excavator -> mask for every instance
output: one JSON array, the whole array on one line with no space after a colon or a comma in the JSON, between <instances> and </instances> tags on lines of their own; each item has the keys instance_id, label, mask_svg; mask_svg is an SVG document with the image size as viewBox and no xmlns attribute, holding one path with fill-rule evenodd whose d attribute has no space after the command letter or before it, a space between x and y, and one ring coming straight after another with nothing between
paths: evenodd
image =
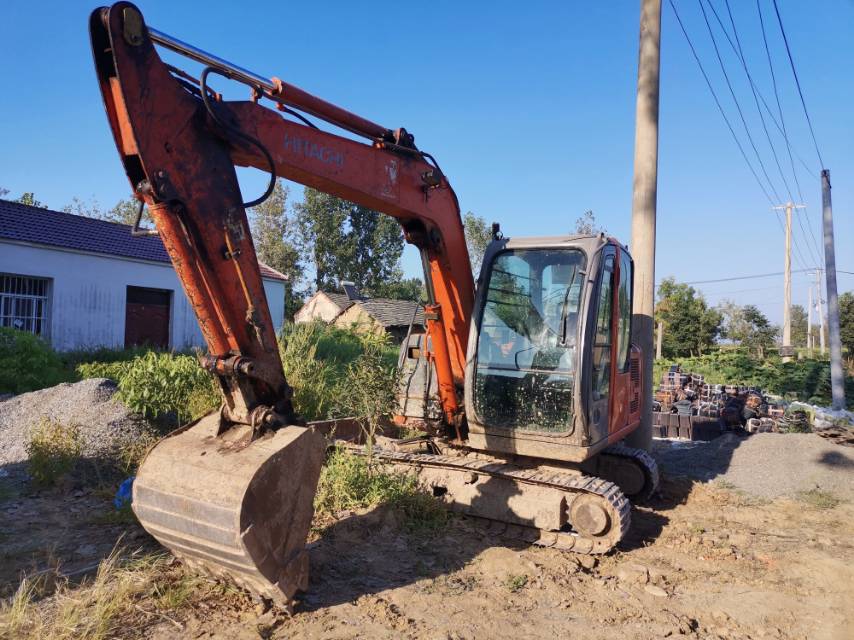
<instances>
[{"instance_id":1,"label":"excavator","mask_svg":"<svg viewBox=\"0 0 854 640\"><path fill-rule=\"evenodd\" d=\"M623 442L639 425L641 408L641 351L631 344L633 261L626 247L606 235L506 238L496 224L475 288L457 197L438 163L405 128L390 129L338 107L280 79L260 76L147 25L139 9L127 1L94 10L89 26L96 72L112 134L140 210L133 233L158 233L196 315L208 349L199 362L219 382L222 408L167 435L148 452L133 483L132 508L146 530L189 566L232 581L257 596L288 608L308 585L307 541L320 471L332 439L322 424L306 423L296 412L280 356L246 212L270 194L277 178L288 179L394 217L422 257L427 295L424 311L426 334L410 333L402 344L400 410L393 423L421 424L426 435L404 438L384 434L373 443L373 456L382 463L417 476L421 486L449 507L533 543L586 554L608 553L627 534L633 501L643 501L656 490L659 475L653 458ZM255 201L243 202L235 166L270 172L268 191ZM208 84L211 76L248 86L249 100L228 102ZM162 60L157 47L204 65L198 78ZM157 230L141 230L138 221L146 205Z\"/></svg>"}]
</instances>

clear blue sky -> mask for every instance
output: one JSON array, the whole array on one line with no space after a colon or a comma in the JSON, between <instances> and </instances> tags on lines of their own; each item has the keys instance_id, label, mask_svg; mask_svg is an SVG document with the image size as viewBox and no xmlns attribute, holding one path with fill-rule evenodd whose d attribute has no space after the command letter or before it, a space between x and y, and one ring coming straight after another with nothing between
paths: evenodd
<instances>
[{"instance_id":1,"label":"clear blue sky","mask_svg":"<svg viewBox=\"0 0 854 640\"><path fill-rule=\"evenodd\" d=\"M546 235L570 232L577 217L590 208L610 233L629 242L639 2L243 2L151 2L139 4L150 24L263 75L277 76L390 127L406 126L421 147L435 155L454 184L463 209L501 223L506 235ZM4 83L0 112L5 152L0 157L0 184L15 197L27 190L55 209L77 196L109 205L130 193L103 112L89 52L87 20L94 3L48 1L37 5L6 2L0 10L0 67ZM672 274L682 281L783 271L783 236L767 201L732 142L666 0L663 13L657 280ZM854 120L851 116L854 100L854 4L849 0L813 2L778 0L824 161L833 176L838 267L854 272ZM797 167L808 210L803 219L820 241L819 166L800 106L770 0L761 0L787 125L794 147L815 173ZM724 106L752 161L756 163L718 66L697 1L677 0L677 5ZM741 303L754 302L776 322L782 315L782 277L700 286L712 304L727 296ZM754 0L730 0L751 74L771 105L773 96ZM758 149L781 197L786 197L740 65L714 22L722 54ZM808 267L814 265L812 238L795 223L795 237ZM794 274L794 302L805 304L807 275ZM262 176L241 174L247 197L262 188ZM769 121L782 165L794 190L785 150ZM418 259L408 251L403 262L408 275L418 275ZM840 291L854 288L853 276L840 275ZM723 0L712 0L726 22Z\"/></svg>"}]
</instances>

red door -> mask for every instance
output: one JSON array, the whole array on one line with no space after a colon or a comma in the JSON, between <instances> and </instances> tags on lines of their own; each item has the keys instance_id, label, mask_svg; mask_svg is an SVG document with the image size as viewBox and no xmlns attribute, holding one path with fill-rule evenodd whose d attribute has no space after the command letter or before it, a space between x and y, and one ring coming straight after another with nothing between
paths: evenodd
<instances>
[{"instance_id":1,"label":"red door","mask_svg":"<svg viewBox=\"0 0 854 640\"><path fill-rule=\"evenodd\" d=\"M165 290L128 286L127 291L125 337L125 347L142 346L149 346L165 350L169 348L170 310L171 291Z\"/></svg>"}]
</instances>

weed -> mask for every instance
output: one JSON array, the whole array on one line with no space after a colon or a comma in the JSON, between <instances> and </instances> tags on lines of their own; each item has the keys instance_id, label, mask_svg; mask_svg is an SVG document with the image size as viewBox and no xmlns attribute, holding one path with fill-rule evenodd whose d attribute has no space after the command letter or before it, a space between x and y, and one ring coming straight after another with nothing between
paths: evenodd
<instances>
[{"instance_id":1,"label":"weed","mask_svg":"<svg viewBox=\"0 0 854 640\"><path fill-rule=\"evenodd\" d=\"M447 521L448 514L441 504L420 488L414 476L387 472L379 465L362 456L355 455L339 448L331 453L322 471L315 499L315 508L319 517L327 517L341 511L375 506L384 503L400 511L404 517L404 525L411 530L428 530L437 528Z\"/></svg>"},{"instance_id":2,"label":"weed","mask_svg":"<svg viewBox=\"0 0 854 640\"><path fill-rule=\"evenodd\" d=\"M25 577L21 582L18 588L10 599L0 602L0 619L3 623L0 627L0 637L7 638L22 637L23 632L27 629L29 621L33 616L33 602L40 593L41 587L39 579Z\"/></svg>"},{"instance_id":3,"label":"weed","mask_svg":"<svg viewBox=\"0 0 854 640\"><path fill-rule=\"evenodd\" d=\"M82 441L79 430L76 426L66 426L54 421L44 420L31 432L26 448L29 459L28 465L30 474L37 484L44 486L54 486L59 478L71 472L79 462L82 452Z\"/></svg>"},{"instance_id":4,"label":"weed","mask_svg":"<svg viewBox=\"0 0 854 640\"><path fill-rule=\"evenodd\" d=\"M366 340L364 352L347 367L346 374L336 390L335 412L338 417L358 416L364 437L366 452L370 458L381 419L394 411L396 404L397 373L394 367L385 366L383 360L383 343L370 334L365 334L372 339Z\"/></svg>"},{"instance_id":5,"label":"weed","mask_svg":"<svg viewBox=\"0 0 854 640\"><path fill-rule=\"evenodd\" d=\"M88 520L93 524L106 525L128 525L137 524L138 521L131 507L130 503L126 503L119 509L109 508L108 510L95 515Z\"/></svg>"},{"instance_id":6,"label":"weed","mask_svg":"<svg viewBox=\"0 0 854 640\"><path fill-rule=\"evenodd\" d=\"M722 479L717 479L715 482L716 486L720 489L731 491L737 491L737 488L735 484L729 481Z\"/></svg>"},{"instance_id":7,"label":"weed","mask_svg":"<svg viewBox=\"0 0 854 640\"><path fill-rule=\"evenodd\" d=\"M289 383L294 389L293 403L297 412L308 420L326 418L329 412L329 400L337 376L333 366L318 357L319 342L324 330L320 323L287 324L283 329L279 342L284 371Z\"/></svg>"},{"instance_id":8,"label":"weed","mask_svg":"<svg viewBox=\"0 0 854 640\"><path fill-rule=\"evenodd\" d=\"M190 421L218 406L220 396L212 377L200 367L196 358L186 355L150 352L131 361L119 382L119 396L129 408L148 418L164 418L173 413L179 423Z\"/></svg>"},{"instance_id":9,"label":"weed","mask_svg":"<svg viewBox=\"0 0 854 640\"><path fill-rule=\"evenodd\" d=\"M125 476L134 475L145 456L158 440L157 436L152 431L144 431L140 436L129 440L121 445L117 451L115 463L119 471Z\"/></svg>"},{"instance_id":10,"label":"weed","mask_svg":"<svg viewBox=\"0 0 854 640\"><path fill-rule=\"evenodd\" d=\"M505 580L505 585L511 593L516 593L522 590L528 583L528 576L524 574L515 575L513 574L509 574Z\"/></svg>"},{"instance_id":11,"label":"weed","mask_svg":"<svg viewBox=\"0 0 854 640\"><path fill-rule=\"evenodd\" d=\"M0 327L0 393L13 393L17 394L52 386L64 381L68 381L72 377L64 367L60 358L42 339L30 333L6 327Z\"/></svg>"},{"instance_id":12,"label":"weed","mask_svg":"<svg viewBox=\"0 0 854 640\"><path fill-rule=\"evenodd\" d=\"M842 501L832 493L818 488L805 491L801 491L796 494L797 499L809 505L819 509L832 509L839 505Z\"/></svg>"},{"instance_id":13,"label":"weed","mask_svg":"<svg viewBox=\"0 0 854 640\"><path fill-rule=\"evenodd\" d=\"M49 638L63 640L82 638L97 640L127 635L142 626L168 617L163 612L176 612L191 605L194 598L198 597L205 582L188 574L179 566L173 566L168 556L163 554L152 554L139 557L123 558L118 548L100 563L95 576L76 586L63 579L58 582L52 597L36 607L34 602L45 594L39 581L25 579L14 596L8 601L0 604L0 638ZM139 604L143 602L149 603L145 609ZM152 602L155 611L148 610Z\"/></svg>"}]
</instances>

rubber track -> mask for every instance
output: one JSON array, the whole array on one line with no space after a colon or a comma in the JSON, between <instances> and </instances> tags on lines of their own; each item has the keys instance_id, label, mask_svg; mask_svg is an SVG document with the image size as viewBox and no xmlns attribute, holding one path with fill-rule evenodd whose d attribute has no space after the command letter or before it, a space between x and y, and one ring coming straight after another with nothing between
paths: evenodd
<instances>
[{"instance_id":1,"label":"rubber track","mask_svg":"<svg viewBox=\"0 0 854 640\"><path fill-rule=\"evenodd\" d=\"M469 472L506 479L516 482L546 487L571 494L590 494L602 498L610 508L613 524L609 534L600 538L584 536L574 532L545 531L534 527L500 522L472 514L480 520L489 520L491 533L517 538L537 545L585 554L603 554L611 550L625 535L629 529L631 516L631 504L616 484L598 477L575 475L531 469L522 469L509 464L474 458L396 452L376 447L372 455L386 463L420 467L430 467ZM352 448L353 453L365 455L364 448Z\"/></svg>"},{"instance_id":2,"label":"rubber track","mask_svg":"<svg viewBox=\"0 0 854 640\"><path fill-rule=\"evenodd\" d=\"M601 455L611 455L617 457L629 459L637 463L641 468L645 477L644 489L637 495L632 497L633 502L642 503L650 499L654 493L658 490L660 479L659 469L656 461L648 452L642 449L630 447L621 442L610 446L603 451Z\"/></svg>"}]
</instances>

